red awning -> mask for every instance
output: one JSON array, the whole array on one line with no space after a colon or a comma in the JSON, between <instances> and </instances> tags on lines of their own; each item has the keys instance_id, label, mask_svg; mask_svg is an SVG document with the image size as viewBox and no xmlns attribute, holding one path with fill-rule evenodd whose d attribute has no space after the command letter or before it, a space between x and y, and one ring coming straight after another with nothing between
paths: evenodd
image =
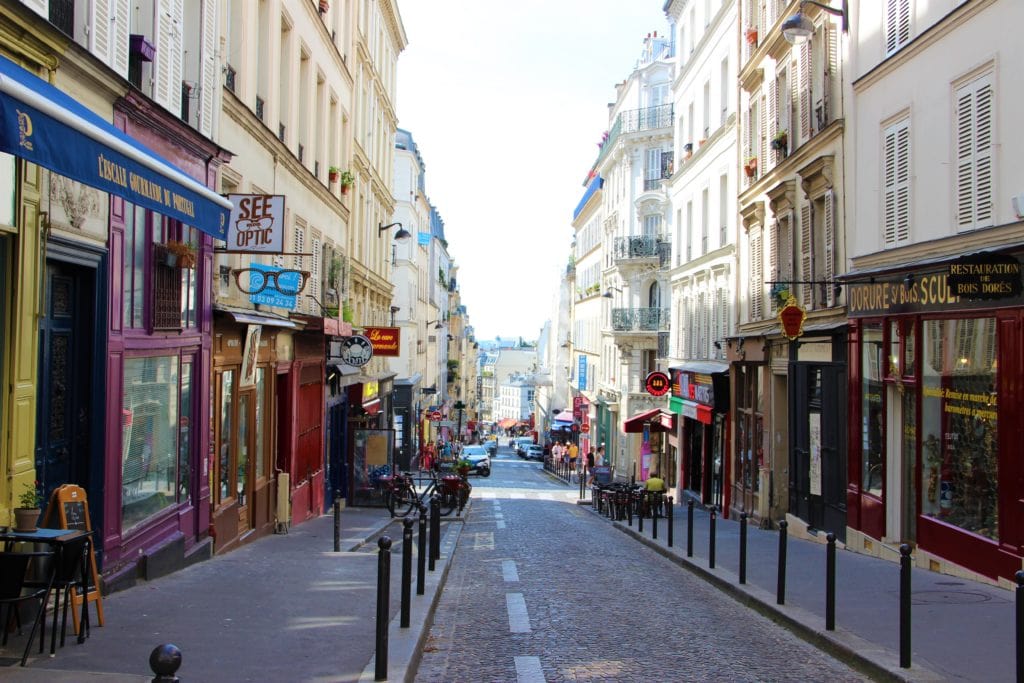
<instances>
[{"instance_id":1,"label":"red awning","mask_svg":"<svg viewBox=\"0 0 1024 683\"><path fill-rule=\"evenodd\" d=\"M506 418L498 421L498 426L503 429L507 429L515 425L516 425L517 421L512 418Z\"/></svg>"},{"instance_id":2,"label":"red awning","mask_svg":"<svg viewBox=\"0 0 1024 683\"><path fill-rule=\"evenodd\" d=\"M363 410L369 415L375 415L381 411L382 404L380 399L376 399L362 404Z\"/></svg>"},{"instance_id":3,"label":"red awning","mask_svg":"<svg viewBox=\"0 0 1024 683\"><path fill-rule=\"evenodd\" d=\"M626 419L623 423L623 431L627 433L642 433L645 424L649 426L650 430L656 432L661 432L672 431L674 428L674 415L669 413L665 413L660 409L653 409L637 414L630 418Z\"/></svg>"}]
</instances>

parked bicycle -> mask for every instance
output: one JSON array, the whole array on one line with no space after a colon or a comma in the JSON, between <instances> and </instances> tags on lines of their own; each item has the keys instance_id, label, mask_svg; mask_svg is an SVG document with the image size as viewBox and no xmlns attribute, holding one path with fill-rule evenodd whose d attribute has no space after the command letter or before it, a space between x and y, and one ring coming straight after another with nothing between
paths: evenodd
<instances>
[{"instance_id":1,"label":"parked bicycle","mask_svg":"<svg viewBox=\"0 0 1024 683\"><path fill-rule=\"evenodd\" d=\"M457 509L461 513L468 501L472 487L465 475L453 473L444 473L439 476L437 472L430 471L430 479L422 491L418 490L414 477L408 471L389 476L378 477L378 485L382 487L386 506L393 517L405 517L422 503L426 504L435 492L439 494L441 515L447 516Z\"/></svg>"}]
</instances>

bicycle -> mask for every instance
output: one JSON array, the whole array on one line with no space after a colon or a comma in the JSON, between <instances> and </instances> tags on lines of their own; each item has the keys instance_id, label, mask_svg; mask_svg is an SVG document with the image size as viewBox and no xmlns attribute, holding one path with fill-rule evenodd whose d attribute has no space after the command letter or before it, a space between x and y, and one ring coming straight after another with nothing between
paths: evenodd
<instances>
[{"instance_id":1,"label":"bicycle","mask_svg":"<svg viewBox=\"0 0 1024 683\"><path fill-rule=\"evenodd\" d=\"M378 479L379 484L383 489L385 504L392 517L406 517L420 502L420 497L416 491L411 475L407 472L389 476L383 476Z\"/></svg>"}]
</instances>

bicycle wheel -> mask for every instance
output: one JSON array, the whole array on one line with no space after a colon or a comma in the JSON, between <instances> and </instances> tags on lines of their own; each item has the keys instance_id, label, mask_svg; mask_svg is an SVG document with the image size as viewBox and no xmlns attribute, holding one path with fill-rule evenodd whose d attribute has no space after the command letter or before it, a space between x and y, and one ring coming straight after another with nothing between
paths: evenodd
<instances>
[{"instance_id":1,"label":"bicycle wheel","mask_svg":"<svg viewBox=\"0 0 1024 683\"><path fill-rule=\"evenodd\" d=\"M445 489L442 492L440 499L440 512L442 516L446 516L450 515L457 505L458 495L456 492Z\"/></svg>"},{"instance_id":2,"label":"bicycle wheel","mask_svg":"<svg viewBox=\"0 0 1024 683\"><path fill-rule=\"evenodd\" d=\"M414 490L409 484L405 484L396 490L391 497L391 503L389 509L393 517L405 517L415 508L419 500Z\"/></svg>"}]
</instances>

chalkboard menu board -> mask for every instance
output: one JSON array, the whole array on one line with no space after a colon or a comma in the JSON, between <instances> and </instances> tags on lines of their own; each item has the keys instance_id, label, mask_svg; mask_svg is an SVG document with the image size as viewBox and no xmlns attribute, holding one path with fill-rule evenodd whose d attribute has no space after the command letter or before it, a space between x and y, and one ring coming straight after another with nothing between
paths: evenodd
<instances>
[{"instance_id":1,"label":"chalkboard menu board","mask_svg":"<svg viewBox=\"0 0 1024 683\"><path fill-rule=\"evenodd\" d=\"M86 492L83 488L72 484L66 484L54 490L47 508L44 525L51 528L67 529L88 532L92 532ZM88 559L91 578L85 596L78 591L72 591L70 595L74 629L77 634L82 626L79 622L79 608L83 601L95 603L99 625L103 627L104 621L100 580L95 557L94 544L90 542Z\"/></svg>"},{"instance_id":2,"label":"chalkboard menu board","mask_svg":"<svg viewBox=\"0 0 1024 683\"><path fill-rule=\"evenodd\" d=\"M62 503L63 509L64 527L69 529L84 530L88 530L86 506L85 501L65 501Z\"/></svg>"}]
</instances>

